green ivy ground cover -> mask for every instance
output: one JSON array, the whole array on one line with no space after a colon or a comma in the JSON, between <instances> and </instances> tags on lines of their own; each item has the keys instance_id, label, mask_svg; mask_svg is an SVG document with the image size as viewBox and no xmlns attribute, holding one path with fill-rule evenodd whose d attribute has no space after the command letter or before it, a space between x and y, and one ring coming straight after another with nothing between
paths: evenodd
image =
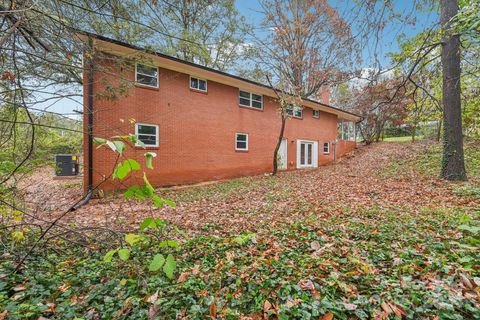
<instances>
[{"instance_id":1,"label":"green ivy ground cover","mask_svg":"<svg viewBox=\"0 0 480 320\"><path fill-rule=\"evenodd\" d=\"M65 248L67 255L51 252L44 257L29 261L19 274L9 274L15 263L4 256L1 266L0 305L8 319L36 319L40 316L59 319L139 319L147 317L173 319L179 315L194 319L203 319L209 315L230 319L249 316L253 318L316 319L330 312L338 319L385 317L395 318L395 312L408 319L430 318L436 315L441 319L480 319L479 292L480 276L479 236L478 212L469 214L454 210L446 212L424 209L414 213L374 210L345 214L321 222L305 221L260 234L243 234L225 238L201 237L186 241L176 254L178 266L175 278L171 280L160 274L148 271L143 258L156 254L154 249L142 253L132 260L104 262L103 255Z\"/></svg>"}]
</instances>

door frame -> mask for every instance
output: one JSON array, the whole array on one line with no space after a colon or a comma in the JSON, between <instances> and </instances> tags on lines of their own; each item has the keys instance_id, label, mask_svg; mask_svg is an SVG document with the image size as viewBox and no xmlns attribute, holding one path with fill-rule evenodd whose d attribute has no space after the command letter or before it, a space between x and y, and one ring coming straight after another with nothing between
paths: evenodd
<instances>
[{"instance_id":1,"label":"door frame","mask_svg":"<svg viewBox=\"0 0 480 320\"><path fill-rule=\"evenodd\" d=\"M312 140L302 139L298 139L296 145L297 146L296 151L296 167L297 169L316 168L318 167L318 141ZM302 165L300 164L301 156L300 151L301 153L301 144L304 143L309 143L313 144L312 151L312 165Z\"/></svg>"},{"instance_id":2,"label":"door frame","mask_svg":"<svg viewBox=\"0 0 480 320\"><path fill-rule=\"evenodd\" d=\"M287 170L288 168L288 139L286 138L282 138L282 141L279 149L279 153L278 153L279 155L281 150L281 146L284 142L285 144L284 156L284 160L285 164L284 162L281 167L280 164L278 168L280 170Z\"/></svg>"}]
</instances>

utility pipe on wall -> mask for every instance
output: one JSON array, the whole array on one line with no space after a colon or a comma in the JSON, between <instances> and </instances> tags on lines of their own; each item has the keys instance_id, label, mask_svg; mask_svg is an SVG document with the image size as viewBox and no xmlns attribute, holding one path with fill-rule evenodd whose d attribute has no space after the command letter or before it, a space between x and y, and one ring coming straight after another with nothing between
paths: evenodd
<instances>
[{"instance_id":1,"label":"utility pipe on wall","mask_svg":"<svg viewBox=\"0 0 480 320\"><path fill-rule=\"evenodd\" d=\"M94 95L93 91L94 83L94 72L93 57L88 57L86 60L86 65L88 73L87 76L87 86L88 90L87 109L86 113L88 118L87 127L87 144L88 148L87 151L88 155L87 170L87 192L84 198L71 208L71 212L86 204L90 201L93 191L93 123L93 101ZM90 54L93 54L93 41L90 36L88 39L88 50Z\"/></svg>"}]
</instances>

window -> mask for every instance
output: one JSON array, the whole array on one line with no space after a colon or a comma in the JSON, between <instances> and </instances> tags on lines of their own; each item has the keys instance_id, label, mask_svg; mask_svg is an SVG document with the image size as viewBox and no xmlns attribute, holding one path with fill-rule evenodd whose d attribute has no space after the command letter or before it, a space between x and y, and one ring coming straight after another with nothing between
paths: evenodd
<instances>
[{"instance_id":1,"label":"window","mask_svg":"<svg viewBox=\"0 0 480 320\"><path fill-rule=\"evenodd\" d=\"M140 64L136 64L136 77L135 79L137 83L146 86L158 88L158 68L156 67L149 66Z\"/></svg>"},{"instance_id":2,"label":"window","mask_svg":"<svg viewBox=\"0 0 480 320\"><path fill-rule=\"evenodd\" d=\"M355 123L350 121L340 120L338 123L338 135L337 135L339 139L349 141L355 141L356 139L356 132Z\"/></svg>"},{"instance_id":3,"label":"window","mask_svg":"<svg viewBox=\"0 0 480 320\"><path fill-rule=\"evenodd\" d=\"M247 151L248 149L248 134L244 133L236 133L235 145L235 149L238 150Z\"/></svg>"},{"instance_id":4,"label":"window","mask_svg":"<svg viewBox=\"0 0 480 320\"><path fill-rule=\"evenodd\" d=\"M325 154L329 154L329 150L330 144L329 142L324 142L323 147L323 153Z\"/></svg>"},{"instance_id":5,"label":"window","mask_svg":"<svg viewBox=\"0 0 480 320\"><path fill-rule=\"evenodd\" d=\"M136 123L135 128L135 132L138 140L142 142L148 147L158 147L159 143L159 129L158 125L152 125L148 124Z\"/></svg>"},{"instance_id":6,"label":"window","mask_svg":"<svg viewBox=\"0 0 480 320\"><path fill-rule=\"evenodd\" d=\"M207 80L197 78L193 77L190 77L190 88L196 90L207 92Z\"/></svg>"},{"instance_id":7,"label":"window","mask_svg":"<svg viewBox=\"0 0 480 320\"><path fill-rule=\"evenodd\" d=\"M263 109L263 100L261 95L259 95L252 93L240 90L239 93L239 104L242 106L250 107L252 108L259 109L259 110Z\"/></svg>"},{"instance_id":8,"label":"window","mask_svg":"<svg viewBox=\"0 0 480 320\"><path fill-rule=\"evenodd\" d=\"M308 142L301 142L300 145L300 165L303 166L312 166L313 164L312 156L313 150L313 145L315 144Z\"/></svg>"},{"instance_id":9,"label":"window","mask_svg":"<svg viewBox=\"0 0 480 320\"><path fill-rule=\"evenodd\" d=\"M318 110L313 110L313 117L315 118L319 118L320 116L320 111Z\"/></svg>"},{"instance_id":10,"label":"window","mask_svg":"<svg viewBox=\"0 0 480 320\"><path fill-rule=\"evenodd\" d=\"M297 118L302 118L303 116L303 109L301 106L297 106L289 105L286 109L287 116L288 115Z\"/></svg>"}]
</instances>

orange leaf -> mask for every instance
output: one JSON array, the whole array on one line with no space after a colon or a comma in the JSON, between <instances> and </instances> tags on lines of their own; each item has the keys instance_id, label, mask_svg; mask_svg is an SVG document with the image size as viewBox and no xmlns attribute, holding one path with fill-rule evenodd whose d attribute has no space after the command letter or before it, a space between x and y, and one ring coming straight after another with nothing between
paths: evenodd
<instances>
[{"instance_id":1,"label":"orange leaf","mask_svg":"<svg viewBox=\"0 0 480 320\"><path fill-rule=\"evenodd\" d=\"M383 302L381 304L382 309L388 314L386 315L388 315L392 313L392 311L390 307L387 303Z\"/></svg>"},{"instance_id":2,"label":"orange leaf","mask_svg":"<svg viewBox=\"0 0 480 320\"><path fill-rule=\"evenodd\" d=\"M49 302L45 304L49 307L46 311L47 312L54 312L55 308L56 308L56 304L51 302Z\"/></svg>"},{"instance_id":3,"label":"orange leaf","mask_svg":"<svg viewBox=\"0 0 480 320\"><path fill-rule=\"evenodd\" d=\"M400 318L402 318L402 316L407 316L408 313L400 306L389 302L387 302L392 311Z\"/></svg>"},{"instance_id":4,"label":"orange leaf","mask_svg":"<svg viewBox=\"0 0 480 320\"><path fill-rule=\"evenodd\" d=\"M334 315L330 312L328 312L322 316L319 320L332 320L334 319Z\"/></svg>"},{"instance_id":5,"label":"orange leaf","mask_svg":"<svg viewBox=\"0 0 480 320\"><path fill-rule=\"evenodd\" d=\"M298 284L303 290L308 290L312 291L316 289L315 288L313 282L310 280L300 280Z\"/></svg>"},{"instance_id":6,"label":"orange leaf","mask_svg":"<svg viewBox=\"0 0 480 320\"><path fill-rule=\"evenodd\" d=\"M192 269L192 274L195 275L199 274L200 270L200 265L195 265Z\"/></svg>"},{"instance_id":7,"label":"orange leaf","mask_svg":"<svg viewBox=\"0 0 480 320\"><path fill-rule=\"evenodd\" d=\"M179 282L177 283L182 283L186 281L186 280L190 275L192 273L188 272L184 272L180 274L177 280Z\"/></svg>"},{"instance_id":8,"label":"orange leaf","mask_svg":"<svg viewBox=\"0 0 480 320\"><path fill-rule=\"evenodd\" d=\"M465 274L461 273L459 275L460 279L464 286L468 289L473 289L473 286L469 279L467 278Z\"/></svg>"},{"instance_id":9,"label":"orange leaf","mask_svg":"<svg viewBox=\"0 0 480 320\"><path fill-rule=\"evenodd\" d=\"M265 300L264 305L264 312L269 312L267 311L271 310L272 306L270 302L267 300Z\"/></svg>"},{"instance_id":10,"label":"orange leaf","mask_svg":"<svg viewBox=\"0 0 480 320\"><path fill-rule=\"evenodd\" d=\"M217 318L216 317L217 312L216 311L216 303L215 298L214 300L210 305L209 311L210 313L210 317L213 319Z\"/></svg>"}]
</instances>

